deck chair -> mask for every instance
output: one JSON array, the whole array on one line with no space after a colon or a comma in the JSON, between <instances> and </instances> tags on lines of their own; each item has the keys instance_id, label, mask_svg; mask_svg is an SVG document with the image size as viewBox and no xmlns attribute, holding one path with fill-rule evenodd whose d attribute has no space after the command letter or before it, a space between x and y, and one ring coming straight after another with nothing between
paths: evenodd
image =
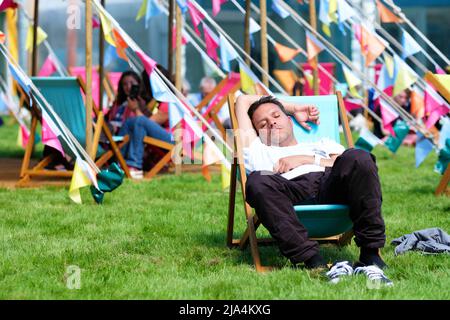
<instances>
[{"instance_id":1,"label":"deck chair","mask_svg":"<svg viewBox=\"0 0 450 320\"><path fill-rule=\"evenodd\" d=\"M444 75L440 75L434 74L429 71L425 75L425 79L430 82L445 99L450 103L450 87L446 84L449 82L450 76L449 74ZM450 193L448 186L450 182L450 166L448 166L443 175L435 191L436 196L444 194L449 195Z\"/></svg>"},{"instance_id":2,"label":"deck chair","mask_svg":"<svg viewBox=\"0 0 450 320\"><path fill-rule=\"evenodd\" d=\"M225 129L219 119L218 114L220 110L224 105L227 100L228 94L234 94L240 87L240 76L236 73L232 73L223 79L209 94L205 96L199 104L195 107L199 112L210 103L212 99L218 99L214 104L206 109L203 113L205 120L214 122L214 123L221 133L224 138L225 136ZM145 174L145 178L152 178L165 166L171 162L171 155L174 145L170 144L166 142L149 137L145 137L144 141L147 145L159 148L166 152L164 156L154 165L150 171Z\"/></svg>"},{"instance_id":3,"label":"deck chair","mask_svg":"<svg viewBox=\"0 0 450 320\"><path fill-rule=\"evenodd\" d=\"M56 112L81 145L85 147L86 117L86 112L84 103L81 92L85 90L85 85L81 78L71 77L33 77L32 81L40 91L44 97L53 107ZM48 156L41 160L37 165L30 169L29 166L37 123L37 110L32 108L34 115L32 121L30 139L27 146L24 157L21 170L21 178L18 184L24 186L32 176L38 176L67 177L72 177L72 170L64 171L48 170L44 169L52 160L52 156ZM94 135L93 148L91 156L99 154L102 151L98 149L98 145L101 133L103 132L107 138L110 145L110 149L102 154L96 161L97 166L102 167L112 156L116 157L128 177L130 176L129 170L120 152L120 147L129 140L126 136L118 146L104 121L103 114L94 105L94 110L97 120L94 130Z\"/></svg>"},{"instance_id":4,"label":"deck chair","mask_svg":"<svg viewBox=\"0 0 450 320\"><path fill-rule=\"evenodd\" d=\"M231 248L236 247L243 249L249 244L255 268L258 272L271 271L272 267L262 266L258 246L272 244L274 240L270 238L257 239L256 230L259 226L260 222L256 214L252 213L252 209L245 199L246 170L244 164L241 143L238 130L234 130L234 145L235 151L231 169L227 237L227 246ZM310 238L322 243L333 243L342 245L349 244L353 235L352 228L352 223L348 215L348 207L344 205L331 204L323 205L313 205L303 204L294 206L299 219L308 231ZM339 124L339 116L343 125L345 139L348 147L354 147L341 94L337 91L336 95L322 96L303 96L299 97L279 96L278 98L285 101L317 105L320 111L320 126L314 126L310 132L305 130L296 122L294 126L294 133L298 141L316 141L323 137L327 137L340 143ZM243 197L247 228L240 239L234 239L235 199L238 179L240 184ZM233 129L237 129L238 125L234 107L234 96L229 96L228 101Z\"/></svg>"}]
</instances>

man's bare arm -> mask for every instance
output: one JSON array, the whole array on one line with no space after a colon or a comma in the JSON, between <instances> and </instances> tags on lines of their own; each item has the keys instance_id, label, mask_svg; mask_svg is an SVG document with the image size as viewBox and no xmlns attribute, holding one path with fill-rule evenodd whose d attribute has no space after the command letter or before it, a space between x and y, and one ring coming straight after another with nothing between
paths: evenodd
<instances>
[{"instance_id":1,"label":"man's bare arm","mask_svg":"<svg viewBox=\"0 0 450 320\"><path fill-rule=\"evenodd\" d=\"M236 101L235 110L239 128L240 129L239 133L241 138L242 145L244 148L249 147L252 142L257 138L257 134L248 115L248 111L251 104L259 99L263 96L257 95L240 95Z\"/></svg>"},{"instance_id":2,"label":"man's bare arm","mask_svg":"<svg viewBox=\"0 0 450 320\"><path fill-rule=\"evenodd\" d=\"M257 138L257 134L248 115L248 110L251 104L264 96L261 95L240 95L236 101L235 109L239 127L241 129L240 134L243 147L247 147ZM292 115L305 129L310 130L311 128L306 122L308 121L319 124L319 111L316 106L308 105L302 105L289 102L281 101L288 114Z\"/></svg>"}]
</instances>

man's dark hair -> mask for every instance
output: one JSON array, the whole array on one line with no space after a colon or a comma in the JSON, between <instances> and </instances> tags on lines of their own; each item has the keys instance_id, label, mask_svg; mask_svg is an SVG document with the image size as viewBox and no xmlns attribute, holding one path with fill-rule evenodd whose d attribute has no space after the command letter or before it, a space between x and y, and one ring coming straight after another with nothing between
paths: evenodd
<instances>
[{"instance_id":1,"label":"man's dark hair","mask_svg":"<svg viewBox=\"0 0 450 320\"><path fill-rule=\"evenodd\" d=\"M280 101L274 97L269 95L270 96L265 96L256 101L251 104L248 110L248 116L252 121L252 117L255 112L261 105L269 103L272 103L278 106L284 114L289 115Z\"/></svg>"}]
</instances>

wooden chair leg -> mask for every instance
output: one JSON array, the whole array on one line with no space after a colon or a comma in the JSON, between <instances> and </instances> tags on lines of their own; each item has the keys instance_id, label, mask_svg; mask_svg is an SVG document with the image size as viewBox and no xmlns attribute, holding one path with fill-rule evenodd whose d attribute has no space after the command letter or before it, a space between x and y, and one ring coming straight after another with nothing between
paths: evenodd
<instances>
[{"instance_id":1,"label":"wooden chair leg","mask_svg":"<svg viewBox=\"0 0 450 320\"><path fill-rule=\"evenodd\" d=\"M446 169L436 190L435 193L436 196L446 193L448 193L447 189L450 181L450 164L449 164Z\"/></svg>"},{"instance_id":2,"label":"wooden chair leg","mask_svg":"<svg viewBox=\"0 0 450 320\"><path fill-rule=\"evenodd\" d=\"M171 159L171 151L169 151L151 170L144 175L146 179L147 178L150 179L154 177Z\"/></svg>"},{"instance_id":3,"label":"wooden chair leg","mask_svg":"<svg viewBox=\"0 0 450 320\"><path fill-rule=\"evenodd\" d=\"M237 182L237 176L236 178L237 170L237 159L235 158L231 167L230 180L230 187L228 215L227 234L227 246L232 249L233 245L233 236L234 227L235 205L236 192Z\"/></svg>"}]
</instances>

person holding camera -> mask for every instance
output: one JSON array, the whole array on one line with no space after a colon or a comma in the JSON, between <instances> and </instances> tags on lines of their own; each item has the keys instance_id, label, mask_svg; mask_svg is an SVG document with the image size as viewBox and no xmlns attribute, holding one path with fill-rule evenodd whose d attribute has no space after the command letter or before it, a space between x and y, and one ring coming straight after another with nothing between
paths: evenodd
<instances>
[{"instance_id":1,"label":"person holding camera","mask_svg":"<svg viewBox=\"0 0 450 320\"><path fill-rule=\"evenodd\" d=\"M169 131L164 128L168 121L168 105L160 103L156 112L151 112L147 107L148 102L152 101L152 96L145 84L137 73L130 71L126 71L122 75L119 81L116 99L110 111L108 119L114 135L124 136L129 135L129 143L122 149L126 162L129 167L132 178L137 179L143 178L143 166L145 146L143 141L145 136L149 136L169 143L173 143L172 136Z\"/></svg>"}]
</instances>

